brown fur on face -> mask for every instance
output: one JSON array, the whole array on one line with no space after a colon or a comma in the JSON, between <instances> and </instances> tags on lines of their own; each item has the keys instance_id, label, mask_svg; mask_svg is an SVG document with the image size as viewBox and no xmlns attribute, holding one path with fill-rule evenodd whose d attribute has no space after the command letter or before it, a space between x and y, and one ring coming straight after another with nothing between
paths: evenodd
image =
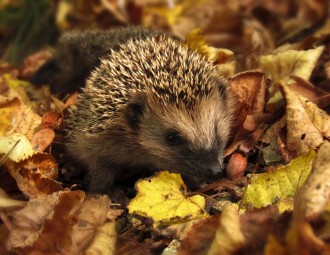
<instances>
[{"instance_id":1,"label":"brown fur on face","mask_svg":"<svg viewBox=\"0 0 330 255\"><path fill-rule=\"evenodd\" d=\"M206 177L221 172L223 150L226 144L231 120L227 103L216 87L211 94L204 98L190 109L183 104L176 105L172 104L164 105L151 95L147 99L147 106L140 121L140 131L138 132L137 139L139 145L143 150L144 160L148 159L157 169L165 169L186 174ZM166 141L166 136L172 132L177 133L184 140L178 145L169 145Z\"/></svg>"}]
</instances>

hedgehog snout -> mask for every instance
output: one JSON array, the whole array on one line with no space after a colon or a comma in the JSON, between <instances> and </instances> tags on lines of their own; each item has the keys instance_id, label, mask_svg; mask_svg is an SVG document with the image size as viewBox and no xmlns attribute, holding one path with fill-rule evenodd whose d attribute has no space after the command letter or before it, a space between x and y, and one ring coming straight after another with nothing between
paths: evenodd
<instances>
[{"instance_id":1,"label":"hedgehog snout","mask_svg":"<svg viewBox=\"0 0 330 255\"><path fill-rule=\"evenodd\" d=\"M207 179L212 180L218 179L222 177L223 173L222 163L218 162L219 163L216 163L210 166L208 170L207 168Z\"/></svg>"}]
</instances>

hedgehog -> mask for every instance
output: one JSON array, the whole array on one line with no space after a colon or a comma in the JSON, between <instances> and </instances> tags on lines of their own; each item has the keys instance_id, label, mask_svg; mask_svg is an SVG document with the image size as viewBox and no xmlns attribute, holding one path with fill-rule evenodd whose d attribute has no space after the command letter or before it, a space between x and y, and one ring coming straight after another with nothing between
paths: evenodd
<instances>
[{"instance_id":1,"label":"hedgehog","mask_svg":"<svg viewBox=\"0 0 330 255\"><path fill-rule=\"evenodd\" d=\"M197 52L188 48L183 42L171 36L143 29L142 36L122 36L128 39L120 43L118 47L109 47L108 53L100 58L99 63L91 72L79 94L77 102L71 109L66 121L66 147L69 155L77 162L87 168L90 178L89 193L113 194L115 183L124 178L162 170L180 173L187 179L195 177L208 180L221 177L223 166L223 152L230 133L232 100L226 81L219 73L218 68ZM132 33L130 29L120 29L121 33Z\"/></svg>"},{"instance_id":2,"label":"hedgehog","mask_svg":"<svg viewBox=\"0 0 330 255\"><path fill-rule=\"evenodd\" d=\"M61 98L85 85L85 81L92 70L95 67L100 64L100 58L108 54L110 49L117 50L120 44L125 42L131 38L141 39L152 36L156 36L157 32L150 29L144 29L140 27L127 27L108 30L101 30L97 29L91 30L75 30L65 33L61 36L56 48L55 55L34 74L29 79L31 83L35 85L35 87L39 87L45 84L49 84L52 93L57 95Z\"/></svg>"}]
</instances>

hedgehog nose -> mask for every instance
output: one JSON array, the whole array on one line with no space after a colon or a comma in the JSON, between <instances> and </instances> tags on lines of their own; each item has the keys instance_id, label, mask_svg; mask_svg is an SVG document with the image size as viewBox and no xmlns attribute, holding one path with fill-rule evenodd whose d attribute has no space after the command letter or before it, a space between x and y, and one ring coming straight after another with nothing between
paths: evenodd
<instances>
[{"instance_id":1,"label":"hedgehog nose","mask_svg":"<svg viewBox=\"0 0 330 255\"><path fill-rule=\"evenodd\" d=\"M218 163L218 164L215 165L210 167L209 171L208 172L208 179L211 180L216 180L222 177L223 173L222 169L222 165Z\"/></svg>"}]
</instances>

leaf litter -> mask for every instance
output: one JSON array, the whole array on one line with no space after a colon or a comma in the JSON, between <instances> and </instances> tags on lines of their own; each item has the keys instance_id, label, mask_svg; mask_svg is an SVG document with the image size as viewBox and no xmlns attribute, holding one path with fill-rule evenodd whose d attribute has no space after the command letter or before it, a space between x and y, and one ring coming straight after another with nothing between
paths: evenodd
<instances>
[{"instance_id":1,"label":"leaf litter","mask_svg":"<svg viewBox=\"0 0 330 255\"><path fill-rule=\"evenodd\" d=\"M83 27L105 28L132 23L163 30L178 35L192 49L202 54L219 69L219 73L226 77L234 98L233 108L235 119L232 129L232 138L226 149L226 179L212 183L200 183L200 189L190 193L179 175L165 171L136 183L136 192L115 204L106 196L85 194L86 183L79 172L71 171L61 146L63 142L63 128L68 106L74 104L77 94L69 95L64 103L44 87L36 94L27 80L52 54L52 50L43 50L38 41L33 45L41 50L27 57L22 55L20 68L7 64L0 64L0 176L8 175L16 186L3 185L0 194L0 215L2 222L0 229L0 252L19 254L159 254L166 247L171 247L178 254L329 254L329 168L328 164L330 129L329 105L330 101L329 21L327 1L301 1L288 4L288 1L233 1L229 0L165 1L158 3L152 0L121 2L80 0L75 2L59 1L54 15L57 21L52 26L62 30ZM1 10L8 8L19 11L23 2L16 5L4 3ZM0 54L12 53L10 39ZM17 52L32 52L23 43ZM18 29L14 26L0 31L7 34Z\"/></svg>"}]
</instances>

